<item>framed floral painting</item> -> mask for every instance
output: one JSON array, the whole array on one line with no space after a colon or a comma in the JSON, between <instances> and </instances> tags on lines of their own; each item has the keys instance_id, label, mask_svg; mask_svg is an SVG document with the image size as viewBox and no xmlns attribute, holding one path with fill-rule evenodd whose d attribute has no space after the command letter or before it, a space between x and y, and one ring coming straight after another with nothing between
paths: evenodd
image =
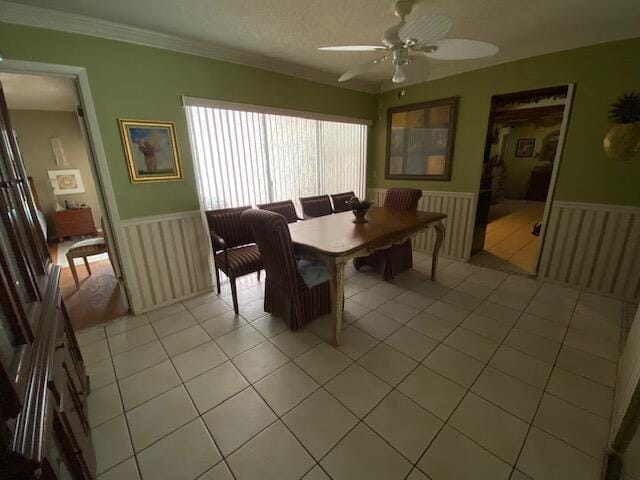
<instances>
[{"instance_id":1,"label":"framed floral painting","mask_svg":"<svg viewBox=\"0 0 640 480\"><path fill-rule=\"evenodd\" d=\"M177 146L175 131L175 126L174 122L120 119L118 122L131 182L136 183L178 180L183 178Z\"/></svg>"}]
</instances>

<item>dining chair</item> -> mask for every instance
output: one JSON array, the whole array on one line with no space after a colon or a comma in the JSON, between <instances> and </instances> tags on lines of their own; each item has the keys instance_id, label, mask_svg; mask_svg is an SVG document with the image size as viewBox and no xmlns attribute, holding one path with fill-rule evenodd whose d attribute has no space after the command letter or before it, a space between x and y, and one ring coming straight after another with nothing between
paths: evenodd
<instances>
[{"instance_id":1,"label":"dining chair","mask_svg":"<svg viewBox=\"0 0 640 480\"><path fill-rule=\"evenodd\" d=\"M206 211L206 216L212 243L218 294L220 294L220 270L230 279L234 311L239 313L236 284L236 278L242 276L256 272L259 280L263 266L258 248L254 241L251 231L242 220L242 213L252 208L249 206Z\"/></svg>"},{"instance_id":2,"label":"dining chair","mask_svg":"<svg viewBox=\"0 0 640 480\"><path fill-rule=\"evenodd\" d=\"M102 236L95 237L75 242L69 249L66 254L67 261L77 290L79 287L79 281L76 269L75 258L83 258L88 275L91 276L92 274L87 258L89 257L106 253L113 270L115 271L109 245L107 238L103 219L101 219Z\"/></svg>"},{"instance_id":3,"label":"dining chair","mask_svg":"<svg viewBox=\"0 0 640 480\"><path fill-rule=\"evenodd\" d=\"M346 203L355 196L354 192L350 191L350 192L339 193L330 195L333 203L333 210L337 213L351 210L351 207Z\"/></svg>"},{"instance_id":4,"label":"dining chair","mask_svg":"<svg viewBox=\"0 0 640 480\"><path fill-rule=\"evenodd\" d=\"M284 216L288 223L294 223L301 219L298 216L294 204L292 200L288 200L284 201L257 205L257 208L274 212L279 213Z\"/></svg>"},{"instance_id":5,"label":"dining chair","mask_svg":"<svg viewBox=\"0 0 640 480\"><path fill-rule=\"evenodd\" d=\"M329 215L333 213L333 210L331 205L331 201L328 195L319 195L321 196L305 197L300 197L299 200L301 204L303 213L303 218L306 219L320 217Z\"/></svg>"},{"instance_id":6,"label":"dining chair","mask_svg":"<svg viewBox=\"0 0 640 480\"><path fill-rule=\"evenodd\" d=\"M289 230L285 217L277 213L265 210L244 210L242 214L242 220L251 230L258 246L266 274L265 283L264 310L277 316L284 318L290 329L295 330L301 328L315 318L331 312L329 273L326 267L318 262L298 261L296 260Z\"/></svg>"},{"instance_id":7,"label":"dining chair","mask_svg":"<svg viewBox=\"0 0 640 480\"><path fill-rule=\"evenodd\" d=\"M366 257L356 258L354 261L354 267L358 270L364 266L371 266L377 271L382 273L384 281L388 281L392 279L398 274L413 267L412 258L412 246L411 239L409 239L401 244L393 246L387 249L378 251ZM422 191L417 189L389 188L385 194L384 207L405 211L413 211L417 210L418 202L422 195Z\"/></svg>"}]
</instances>

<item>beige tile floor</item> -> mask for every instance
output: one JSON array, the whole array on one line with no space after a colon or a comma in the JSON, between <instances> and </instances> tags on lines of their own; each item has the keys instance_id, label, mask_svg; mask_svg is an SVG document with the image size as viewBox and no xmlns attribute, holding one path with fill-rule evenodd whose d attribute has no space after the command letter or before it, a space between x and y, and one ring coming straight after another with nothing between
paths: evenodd
<instances>
[{"instance_id":1,"label":"beige tile floor","mask_svg":"<svg viewBox=\"0 0 640 480\"><path fill-rule=\"evenodd\" d=\"M128 317L77 334L93 389L89 397L89 414L100 479L345 479L517 480L598 479L608 431L624 307L622 302L442 258L438 282L428 280L429 256L416 253L415 269L401 275L390 285L374 275L347 269L344 342L337 350L326 341L332 328L329 317L319 318L302 331L290 332L282 320L265 313L262 308L263 286L253 275L240 281L240 316L233 315L227 284L220 297L212 293L137 317Z\"/></svg>"},{"instance_id":2,"label":"beige tile floor","mask_svg":"<svg viewBox=\"0 0 640 480\"><path fill-rule=\"evenodd\" d=\"M532 271L539 244L539 237L533 236L531 232L534 225L542 220L545 202L508 199L499 204L491 206L485 240L484 250L473 256L471 263L478 265L498 269L512 273L528 273Z\"/></svg>"}]
</instances>

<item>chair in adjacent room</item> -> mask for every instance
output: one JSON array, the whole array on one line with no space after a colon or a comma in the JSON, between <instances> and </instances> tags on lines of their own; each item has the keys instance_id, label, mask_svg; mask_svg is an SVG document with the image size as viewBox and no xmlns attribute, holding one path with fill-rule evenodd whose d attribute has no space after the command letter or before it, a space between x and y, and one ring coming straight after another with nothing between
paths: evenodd
<instances>
[{"instance_id":1,"label":"chair in adjacent room","mask_svg":"<svg viewBox=\"0 0 640 480\"><path fill-rule=\"evenodd\" d=\"M258 248L254 241L251 231L242 220L242 213L252 207L247 206L243 207L205 211L213 249L218 295L220 291L220 280L219 271L223 272L229 279L231 288L234 310L236 314L239 312L237 295L236 278L242 276L258 272L258 279L263 266Z\"/></svg>"},{"instance_id":2,"label":"chair in adjacent room","mask_svg":"<svg viewBox=\"0 0 640 480\"><path fill-rule=\"evenodd\" d=\"M305 197L298 198L302 207L303 215L304 219L314 218L331 215L333 212L331 201L328 195L319 195L321 196Z\"/></svg>"},{"instance_id":3,"label":"chair in adjacent room","mask_svg":"<svg viewBox=\"0 0 640 480\"><path fill-rule=\"evenodd\" d=\"M242 214L242 220L251 230L260 251L266 275L265 284L264 310L285 319L290 329L295 330L302 327L317 317L331 312L329 272L322 263L296 260L288 226L285 217L272 211L260 210L245 210Z\"/></svg>"},{"instance_id":4,"label":"chair in adjacent room","mask_svg":"<svg viewBox=\"0 0 640 480\"><path fill-rule=\"evenodd\" d=\"M106 254L113 268L113 263L103 220L101 220L102 236L95 237L78 241L73 244L69 249L66 254L67 261L75 283L76 289L79 289L79 281L76 269L75 258L83 258L88 275L91 276L92 274L87 258L97 255Z\"/></svg>"},{"instance_id":5,"label":"chair in adjacent room","mask_svg":"<svg viewBox=\"0 0 640 480\"><path fill-rule=\"evenodd\" d=\"M382 273L383 279L387 281L391 280L398 274L413 267L412 258L412 246L411 239L410 239L401 244L393 246L385 250L381 250L366 257L356 258L354 261L355 268L359 270L362 266L371 266L377 271ZM422 194L421 190L414 189L392 188L387 190L384 202L384 207L405 211L415 211Z\"/></svg>"},{"instance_id":6,"label":"chair in adjacent room","mask_svg":"<svg viewBox=\"0 0 640 480\"><path fill-rule=\"evenodd\" d=\"M294 205L292 200L285 200L287 201L276 202L265 204L261 204L257 205L257 208L274 212L279 213L284 216L288 223L294 223L301 219L298 216Z\"/></svg>"},{"instance_id":7,"label":"chair in adjacent room","mask_svg":"<svg viewBox=\"0 0 640 480\"><path fill-rule=\"evenodd\" d=\"M351 210L351 207L347 203L351 198L355 196L354 192L350 191L352 192L347 192L335 194L331 194L331 199L333 203L333 210L337 213Z\"/></svg>"}]
</instances>

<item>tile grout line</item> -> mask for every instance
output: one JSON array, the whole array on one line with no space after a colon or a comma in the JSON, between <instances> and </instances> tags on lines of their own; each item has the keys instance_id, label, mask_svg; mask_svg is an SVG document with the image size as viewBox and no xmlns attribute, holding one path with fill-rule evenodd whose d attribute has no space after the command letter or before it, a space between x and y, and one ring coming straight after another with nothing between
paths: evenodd
<instances>
[{"instance_id":1,"label":"tile grout line","mask_svg":"<svg viewBox=\"0 0 640 480\"><path fill-rule=\"evenodd\" d=\"M381 340L375 337L372 338L374 338L379 342L377 343L359 357L356 359L355 360L350 358L351 363L348 364L345 368L341 370L332 377L325 382L325 383L320 385L320 389L321 388L324 390L332 397L342 405L349 411L353 414L355 415L356 419L357 417L359 420L353 428L348 431L345 435L338 440L338 442L321 458L324 458L336 447L339 442L351 432L351 430L355 429L355 427L361 423L364 423L364 419L360 419L359 418L358 415L354 414L354 412L351 412L351 411L347 406L343 404L341 400L334 396L330 391L326 390L327 389L323 386L325 385L333 379L339 375L352 365L357 362L358 359L361 358L374 348L381 343L384 343L384 340ZM163 438L173 433L180 428L181 428L185 425L183 425L170 432L158 439L154 442L148 446L143 449L144 450L148 448L153 445L159 441ZM365 423L365 426L371 430L377 435L386 443L395 451L398 451L390 444L389 444L387 440L382 437L379 433L372 429ZM393 390L396 390L396 387L392 387L391 391L389 392L371 409L367 412L367 415L377 407ZM234 358L252 349L257 347L257 346L261 345L266 342L261 342L260 344L250 348L244 351L239 353L234 357L228 357L228 354L227 356L228 360L226 361L230 361L233 364L232 358ZM229 454L230 455L232 455L234 453L256 436L265 430L263 429L255 435L253 436L242 445ZM216 406L213 407L205 412L206 413L212 410L223 403L224 403L231 398L235 396L241 392L235 392L237 393L233 395L226 399L222 402ZM407 373L400 382L400 383L409 375L422 364L421 362L417 364L416 367ZM315 391L310 394L285 413L286 414L305 400L311 395L317 391L317 388ZM385 381L380 378L374 373L373 372L369 372L369 370L365 368L366 371L380 379L383 383L387 384L386 381ZM160 395L162 395L162 393L161 393L153 397L145 402L143 403L146 403L154 398L155 398ZM274 372L270 372L270 373L266 375L260 379L256 380L257 381L253 383L256 383L267 376L271 373L273 373ZM401 452L397 452L404 458L407 458ZM395 333L395 331L386 337L385 336L385 340L394 333ZM257 390L256 389L256 393L264 400ZM276 422L272 422L269 426L265 427L265 429L272 425ZM291 432L297 440L301 443L299 439ZM415 465L411 460L407 459L411 463L412 463L415 468ZM251 385L253 388L253 384L250 382L248 382L250 387ZM415 405L417 405L422 409L424 410L425 409L421 406L417 404ZM276 413L276 418L277 416L279 420L281 418ZM403 392L398 391L398 392L406 397L407 396L401 393ZM432 413L427 410L426 411L432 415L434 415ZM392 348L394 348L393 347L387 344L384 344ZM243 376L244 378L244 374L241 373L243 372L238 372ZM320 340L326 342L326 339L322 339ZM172 357L167 356L170 361ZM408 398L413 402L415 403L415 401L414 401L408 397L406 398ZM393 300L394 297L387 301L389 301ZM292 360L289 361L292 362L295 364L296 363ZM265 402L269 407L270 408L271 408L266 401ZM177 386L176 386L169 390L172 390L173 388L177 388ZM161 341L160 343L162 344L164 350L164 346ZM168 352L167 353L165 348L165 352L168 356ZM246 390L246 388L245 388L240 391L242 391ZM261 318L263 317L267 315L265 315L260 317L258 318ZM184 385L184 381L180 384ZM402 294L402 293L399 294L395 296L398 296ZM400 353L404 355L404 353L400 352L398 353ZM446 377L443 378L445 378L448 380L450 380ZM366 332L362 332L364 333L368 335ZM211 339L214 341L215 343L215 339ZM277 349L277 345L273 345L276 347ZM187 389L187 393L190 395ZM134 451L134 455L138 455L135 453ZM226 459L227 457L222 456ZM303 354L302 352L299 356ZM359 363L358 365L362 367ZM249 381L247 380L245 376L245 380ZM311 458L314 458L312 455ZM379 282L377 283L381 283L383 282ZM439 344L443 342L441 340L441 342ZM436 347L434 349L438 347L436 345ZM173 364L173 360L171 363ZM151 368L153 367L149 367L147 368ZM167 393L165 392L167 391L163 392L163 393ZM196 411L198 411L196 407ZM203 415L199 415L200 417ZM197 345L196 347L193 348L197 348ZM221 364L217 365L220 366ZM284 421L283 424L284 422L286 426L286 424ZM483 448L485 447L480 446ZM439 372L438 375L440 375ZM437 415L436 418L438 418ZM211 317L214 318L216 317ZM308 351L311 349L307 350ZM183 353L185 352L180 352ZM428 353L427 356L429 355ZM235 369L235 364L234 367ZM275 410L274 413L275 415ZM191 422L186 422L189 423ZM305 449L306 451L306 446ZM318 463L319 465L319 460Z\"/></svg>"},{"instance_id":2,"label":"tile grout line","mask_svg":"<svg viewBox=\"0 0 640 480\"><path fill-rule=\"evenodd\" d=\"M120 400L122 411L123 418L126 426L132 453L138 474L140 478L142 478L142 474L134 446L133 439L131 435L131 431L128 418L126 412L119 383L116 380L116 386ZM113 356L111 350L111 345L107 338L107 346L109 351L110 357L111 362L114 369L114 376L115 374L115 367L113 364ZM105 333L106 335L106 328Z\"/></svg>"},{"instance_id":3,"label":"tile grout line","mask_svg":"<svg viewBox=\"0 0 640 480\"><path fill-rule=\"evenodd\" d=\"M544 398L544 395L547 390L553 371L556 366L559 355L567 335L570 325L571 321L567 326L560 348L556 354L554 361L553 366L547 379L543 391L543 393L537 403L537 405L533 415L532 420L529 425L522 444L519 450L516 459L515 464L516 466L519 461L525 446L527 439L528 439L541 405ZM581 451L581 450L572 445L567 442L565 442L561 439L558 439L568 445ZM554 434L549 434L555 438L557 438ZM579 298L576 301L576 305L578 304ZM575 312L575 305L572 312ZM548 433L546 430L540 429ZM515 471L515 465L514 468Z\"/></svg>"},{"instance_id":4,"label":"tile grout line","mask_svg":"<svg viewBox=\"0 0 640 480\"><path fill-rule=\"evenodd\" d=\"M180 384L170 389L163 393L166 393L176 388L181 387L186 393L192 406L197 414L196 418L190 420L157 439L155 441L148 445L138 452L134 450L134 454L137 460L138 454L151 447L170 435L197 419L199 419L203 423L208 434L213 442L215 447L218 451L222 457L221 461L224 461L228 468L230 472L231 470L226 462L225 458L220 449L215 439L209 430L200 413L190 393L184 384L174 364L172 358L161 341L159 342L178 377L180 380ZM221 462L216 462L210 469L205 471L200 474L197 478L208 472L211 468L213 468ZM163 394L161 393L144 403L147 403L161 395ZM143 478L142 474L140 469L140 477ZM232 471L232 475L235 480L235 476ZM223 350L223 353L226 357L226 354ZM205 332L210 338L210 337L206 331Z\"/></svg>"},{"instance_id":5,"label":"tile grout line","mask_svg":"<svg viewBox=\"0 0 640 480\"><path fill-rule=\"evenodd\" d=\"M416 468L426 475L428 475L418 467L418 464L424 456L445 427L448 426L468 439L476 445L504 463L510 466L512 471L515 467L506 462L485 447L456 428L452 425L449 425L449 421L468 394L477 380L482 374L497 351L502 343L501 342L492 355L487 361L474 380L469 387L465 387L466 390L441 426L437 433L431 440L423 451L419 456L414 466ZM507 279L509 277L505 277L501 283L497 285L494 291L498 289ZM454 328L441 342L441 345L455 330ZM460 324L465 321L463 319ZM502 339L504 340L508 334Z\"/></svg>"},{"instance_id":6,"label":"tile grout line","mask_svg":"<svg viewBox=\"0 0 640 480\"><path fill-rule=\"evenodd\" d=\"M418 309L418 312L416 313L404 323L398 321L392 318L390 319L400 324L400 327L392 332L383 339L382 340L378 339L380 338L372 337L376 339L376 343L369 349L357 358L355 359L351 358L347 356L347 359L348 357L350 361L348 364L345 368L341 370L323 384L319 386L319 388L315 389L308 395L299 401L289 409L281 415L278 415L271 407L257 390L254 385L262 380L267 377L274 373L281 368L290 363L294 365L298 368L301 368L296 364L295 359L295 358L299 358L298 357L303 355L307 352L314 348L315 348L315 346L308 349L303 352L302 352L297 355L292 357L288 355L281 350L276 344L272 342L272 339L286 332L282 332L278 334L274 335L270 337L266 337L265 335L262 336L265 336L265 341L261 343L239 353L234 357L230 357L223 351L227 360L215 366L210 369L206 370L206 371L199 374L195 377L192 378L196 378L201 375L202 375L211 370L229 361L233 364L233 358L234 358L253 349L259 347L257 346L263 345L267 341L271 342L269 343L274 346L277 350L282 352L285 356L287 358L287 362L283 365L279 367L268 373L262 377L258 379L254 382L248 382L249 386L251 386L253 389L274 413L277 419L276 421L280 420L285 425L287 429L302 446L307 452L309 452L308 451L304 445L300 441L296 436L288 427L284 421L282 419L283 417L298 406L308 398L309 396L318 391L318 389L321 388L330 395L331 395L331 397L336 399L340 404L347 408L348 411L352 411L337 398L327 390L326 389L324 385L325 385L333 379L342 373L348 368L349 368L355 363L357 363L361 368L365 368L366 371L377 378L385 383L385 385L388 385L386 381L385 381L381 378L377 376L374 372L370 372L367 368L362 366L358 361L374 348L375 348L381 344L383 344L387 347L392 349L400 354L404 356L406 356L407 355L403 352L397 349L392 345L387 344L386 341L389 337L393 335L396 331L403 327L411 328L411 327L407 325L410 320L411 322L411 319L423 312L430 307L428 306L423 309ZM371 412L377 408L379 404L391 394L394 390L397 390L398 392L400 394L404 396L414 403L416 402L412 399L408 397L398 390L397 389L397 386L403 381L414 371L420 366L424 366L422 363L433 351L436 348L441 344L443 344L446 339L447 338L458 328L462 328L465 330L467 329L461 326L464 321L464 318L461 322L456 324L456 328L455 328L444 338L440 341L436 339L437 343L438 342L435 347L428 352L422 360L418 361L417 362L416 366L407 373L395 386L391 385L391 390L384 396L383 396L381 400L372 407L374 408L369 409L362 419L359 418L357 414L356 417L358 420L358 421L354 427L348 431L345 435L338 440L334 445L320 460L316 461L315 460L315 459L312 454L311 457L314 461L315 462L313 467L311 469L315 468L316 465L320 466L318 467L324 470L322 466L320 465L320 461L324 458L331 453L344 438L345 437L355 428L361 423L364 423L365 426L371 430L378 436L395 451L398 451L388 442L376 431L367 425L364 421L364 420ZM489 364L490 360L493 356L499 347L504 344L504 339L509 335L507 334L503 339L502 341L498 343L498 346L491 357L490 358L490 359L485 362L483 362L483 367L478 376L476 376L476 381L478 377L479 377ZM196 321L196 325L192 325L192 326L201 325L201 323L205 322L217 317L218 316L222 315L227 312L224 312L218 315L215 315L209 318L205 319L201 321L194 317L194 318ZM396 297L401 295L406 292L410 292L414 290L410 289L409 289L402 287L398 287L401 288L404 290L404 291L395 296L392 297L385 301L385 303L387 303L394 300ZM452 414L448 417L450 418L451 416L455 411L459 405L459 404L466 396L471 389L475 381L471 384L471 386L467 388L466 387L466 391L461 400L456 407L452 412ZM244 444L237 449L233 451L230 455L234 453L240 448L250 441L258 435L264 431L264 429L262 430L253 436ZM265 314L250 322L245 323L248 325L249 325L253 323L261 318L262 318L267 315ZM362 315L354 320L354 324L353 324L349 326L353 326L358 330L360 330L355 324L359 318L362 318ZM497 286L492 289L492 291L495 291L508 277L508 274L503 281ZM180 380L180 385L184 386L186 382L181 379L183 378L178 375L178 376ZM160 338L157 338L157 339L163 347L163 349L166 353L166 349ZM168 356L168 358L173 366L174 370L175 369L175 365L173 362L173 361L172 357ZM410 459L409 462L412 466L413 467L417 468L417 462L413 463ZM417 405L423 410L424 410L430 414L433 415L431 412L425 409L421 405L415 404ZM519 315L518 318L520 318L524 312L524 311L526 308L525 306L524 309L519 311ZM208 334L208 331L207 333L208 337L216 344L215 338ZM454 347L449 347L465 355L469 355L465 352L463 352L458 350ZM473 275L471 274L467 275L458 285L459 287L459 284L467 280L469 276ZM516 326L518 320L517 319L511 328L510 328L509 332L515 328L515 324ZM153 322L149 322L155 334L157 335L157 331L156 333L154 326L153 328ZM390 318L384 312L380 311L377 312L380 314L381 314L388 318ZM490 294L488 296L482 299L480 305L484 303L487 299ZM220 403L224 403L225 402L234 396L238 394L237 393L226 399L222 402ZM179 352L181 353L177 355L179 355L193 349L197 348L199 346L196 346L191 349L187 350L184 352ZM118 384L118 388L121 402L122 405L122 399L120 389ZM436 434L431 441L428 447L426 448L428 449L430 445L437 436L437 434ZM104 339L107 340L107 344L109 347L109 352L110 350L110 345L108 341L109 336ZM111 363L112 369L113 367L113 358L114 357L110 356ZM529 303L535 298L536 292L531 298L528 303ZM473 312L475 312L475 308L471 310L470 309L469 315L468 313L467 317ZM220 335L222 336L226 335L228 333L232 333L230 332L237 329L236 327L229 332L224 333L226 334ZM486 337L485 337L481 334L471 331L474 334L482 336L484 338L488 338ZM190 394L187 389L187 392L190 398L192 403L193 403L193 398L191 398L191 394ZM418 457L418 461L424 456L424 452ZM366 307L363 306L363 307L368 309L370 313L372 311L377 311L376 309L371 310ZM321 343L322 342L326 342L326 339L320 338ZM410 357L406 357L414 361L416 361L415 358ZM406 458L401 452L397 452L404 458ZM448 418L443 424L443 426L448 423ZM447 289L450 291L458 290L455 288L451 289ZM143 346L147 344L144 344L133 348L133 349ZM267 428L275 423L276 422L273 422L266 427ZM262 332L261 332L254 327L255 330L259 332L258 333L262 334ZM434 303L439 300L441 300L442 299L437 299L432 302L433 303ZM207 412L213 409L214 408L216 408L216 406L215 406L208 410L207 411ZM167 434L165 436L169 435L174 432L176 431L174 429L174 431ZM187 309L188 312L193 316L193 315L190 310ZM246 378L242 372L239 373L244 377L242 378ZM159 320L166 317L161 317L157 319L154 320ZM308 374L303 368L304 373L308 376ZM226 458L223 454L223 459L226 461L227 456ZM172 334L166 335L168 336L179 332L173 332ZM558 355L560 350L558 350L558 352L556 355L556 360ZM116 383L119 383L119 380L121 379L116 379ZM216 448L218 448L214 438L213 439L216 446ZM529 430L530 430L532 423L532 421L529 426ZM566 330L563 339L566 338ZM560 349L564 343L564 342L560 344ZM530 355L525 352L520 352L527 355ZM527 333L531 333L534 335L539 336L534 333L530 332ZM201 418L202 416L202 414L197 415ZM548 385L549 379L548 377L547 381L547 385ZM527 435L525 437L525 442L528 435L528 432ZM362 332L365 334L370 335L366 332ZM425 336L430 339L433 337ZM547 337L538 336L541 338L545 338ZM359 303L357 301L353 300L355 303ZM448 377L443 377L445 378L449 381ZM125 417L126 420L126 412L124 412ZM543 391L543 395L546 390L546 386L545 388L545 391ZM160 395L163 394L161 393L158 395L156 395L156 397ZM421 335L425 335L420 332L417 333L420 333ZM479 446L484 449L485 448L480 445ZM114 467L111 467L107 470L109 470ZM567 331L569 327L567 324ZM496 405L496 407L500 408L502 407L500 407ZM129 456L128 458L124 460L124 461L128 460ZM480 306L479 305L475 307L477 308ZM168 317L169 316L172 314L170 314L166 316ZM494 339L490 339L490 340L495 341ZM199 412L196 407L196 412L197 410L199 414ZM485 286L486 288L486 284L481 286ZM146 367L148 368L152 368L153 366L151 367ZM147 368L144 369L140 371L143 371ZM109 384L108 384L104 386L111 385ZM240 391L243 391L247 388L244 389ZM150 447L145 447L145 449L148 448ZM455 306L458 306L454 304L452 304ZM416 308L414 307L413 307L410 305L412 308ZM575 309L575 304L574 306L574 311ZM538 358L534 356L533 358ZM474 443L476 443L477 444L478 443L474 441ZM219 465L217 464L213 466L216 467L214 466ZM259 301L259 299L255 300L258 301ZM122 353L126 353L124 352L119 352ZM378 282L378 284L380 283L382 282ZM539 291L539 287L537 291ZM576 303L577 305L577 301L576 299ZM450 303L448 302L444 301L447 303ZM243 320L247 320L245 319L243 318ZM191 327L187 327L185 328L189 328ZM235 369L235 365L234 363L234 367ZM438 375L442 375L440 374L438 373ZM127 378L129 377L125 377L123 378ZM461 433L464 435L461 431L460 433ZM135 455L136 455L135 451L134 454ZM136 461L137 463L137 459L136 457ZM125 331L126 332L121 332L123 333L127 332ZM163 338L167 337L165 336L166 337L161 337ZM221 337L219 336L220 337L215 337L217 338ZM163 437L160 438L164 438L164 435ZM311 332L310 332L310 333L314 334ZM518 418L517 415L516 418ZM474 440L472 439L471 439L472 441ZM255 288L257 287L252 287ZM372 287L367 287L370 288ZM366 287L365 290L367 289ZM462 292L465 293L467 292ZM183 330L178 330L181 331ZM94 342L89 342L92 343ZM473 358L475 357L470 357ZM554 365L555 367L555 362ZM427 368L429 367L424 367ZM140 372L135 372L138 373ZM193 379L188 379L191 380ZM167 392L162 392L165 393ZM488 402L491 403L493 402ZM220 405L219 403L218 406ZM183 427L178 427L181 428ZM453 428L455 427L450 427ZM442 428L439 430L440 431ZM524 441L523 444L524 446ZM123 410L124 411L124 407Z\"/></svg>"}]
</instances>

